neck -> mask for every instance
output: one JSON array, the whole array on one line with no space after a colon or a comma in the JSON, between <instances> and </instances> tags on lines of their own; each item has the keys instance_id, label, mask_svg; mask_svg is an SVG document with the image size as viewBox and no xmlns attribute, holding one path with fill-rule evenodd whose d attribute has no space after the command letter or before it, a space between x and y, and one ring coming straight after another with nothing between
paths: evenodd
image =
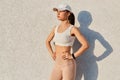
<instances>
[{"instance_id":1,"label":"neck","mask_svg":"<svg viewBox=\"0 0 120 80\"><path fill-rule=\"evenodd\" d=\"M68 20L63 20L65 21L61 21L60 25L62 26L70 24Z\"/></svg>"}]
</instances>

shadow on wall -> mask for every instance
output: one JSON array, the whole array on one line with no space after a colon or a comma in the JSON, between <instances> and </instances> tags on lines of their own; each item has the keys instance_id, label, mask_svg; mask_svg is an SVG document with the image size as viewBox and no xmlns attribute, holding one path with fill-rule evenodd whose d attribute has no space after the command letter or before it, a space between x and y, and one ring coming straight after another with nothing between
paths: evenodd
<instances>
[{"instance_id":1,"label":"shadow on wall","mask_svg":"<svg viewBox=\"0 0 120 80\"><path fill-rule=\"evenodd\" d=\"M110 45L104 38L101 34L92 30L88 28L92 21L92 18L91 14L87 11L81 11L78 16L78 20L80 24L80 25L79 29L84 36L85 36L88 41L90 45L90 46L88 50L84 52L84 54L78 57L76 61L77 63L76 79L77 80L81 80L82 76L84 76L84 80L97 80L98 74L98 66L96 62L97 61L103 60L105 58L113 51L112 47ZM98 40L105 49L105 51L101 53L103 54L98 57L95 56L94 53L95 55L94 51L95 45L95 40ZM75 39L75 41L73 45L73 52L75 52L80 48L81 44L77 44L79 43L77 39Z\"/></svg>"}]
</instances>

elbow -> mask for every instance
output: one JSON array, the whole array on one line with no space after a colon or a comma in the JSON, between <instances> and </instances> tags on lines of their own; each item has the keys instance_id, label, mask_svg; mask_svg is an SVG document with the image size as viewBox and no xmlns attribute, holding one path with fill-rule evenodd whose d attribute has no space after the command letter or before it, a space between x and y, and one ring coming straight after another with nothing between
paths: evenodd
<instances>
[{"instance_id":1,"label":"elbow","mask_svg":"<svg viewBox=\"0 0 120 80\"><path fill-rule=\"evenodd\" d=\"M87 44L83 45L83 46L85 50L89 48L89 44Z\"/></svg>"},{"instance_id":2,"label":"elbow","mask_svg":"<svg viewBox=\"0 0 120 80\"><path fill-rule=\"evenodd\" d=\"M87 48L88 50L89 46L88 44L86 48Z\"/></svg>"},{"instance_id":3,"label":"elbow","mask_svg":"<svg viewBox=\"0 0 120 80\"><path fill-rule=\"evenodd\" d=\"M47 38L46 42L46 46L52 45L51 44L51 40L48 40Z\"/></svg>"},{"instance_id":4,"label":"elbow","mask_svg":"<svg viewBox=\"0 0 120 80\"><path fill-rule=\"evenodd\" d=\"M90 47L88 43L87 44L87 49Z\"/></svg>"},{"instance_id":5,"label":"elbow","mask_svg":"<svg viewBox=\"0 0 120 80\"><path fill-rule=\"evenodd\" d=\"M46 46L50 44L50 41L46 40Z\"/></svg>"}]
</instances>

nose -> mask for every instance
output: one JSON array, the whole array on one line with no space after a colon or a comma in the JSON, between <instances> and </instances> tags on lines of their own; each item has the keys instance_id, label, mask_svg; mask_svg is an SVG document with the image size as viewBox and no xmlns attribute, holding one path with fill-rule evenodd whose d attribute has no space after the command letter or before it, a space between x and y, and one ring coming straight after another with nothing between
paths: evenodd
<instances>
[{"instance_id":1,"label":"nose","mask_svg":"<svg viewBox=\"0 0 120 80\"><path fill-rule=\"evenodd\" d=\"M60 11L57 11L57 15L61 14L60 13Z\"/></svg>"}]
</instances>

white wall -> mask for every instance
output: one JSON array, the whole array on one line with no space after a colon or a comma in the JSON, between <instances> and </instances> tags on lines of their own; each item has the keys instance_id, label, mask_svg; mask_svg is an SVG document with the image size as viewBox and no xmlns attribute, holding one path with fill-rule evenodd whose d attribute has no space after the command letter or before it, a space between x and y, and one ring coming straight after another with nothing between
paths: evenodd
<instances>
[{"instance_id":1,"label":"white wall","mask_svg":"<svg viewBox=\"0 0 120 80\"><path fill-rule=\"evenodd\" d=\"M120 1L118 0L1 0L0 3L0 80L48 80L50 74L53 66L54 61L53 61L48 52L45 45L45 41L48 35L52 29L54 25L58 24L58 22L55 14L52 10L53 7L61 3L65 3L65 2L71 5L73 11L76 17L76 25L86 37L90 44L90 48L81 56L77 59L77 73L76 80L120 80L120 75L119 77L120 71L119 52L120 52L119 48L120 42L119 38L120 34L120 15L119 17L120 11L120 4L119 6ZM73 46L73 51L75 52L79 47L80 46L76 40Z\"/></svg>"}]
</instances>

